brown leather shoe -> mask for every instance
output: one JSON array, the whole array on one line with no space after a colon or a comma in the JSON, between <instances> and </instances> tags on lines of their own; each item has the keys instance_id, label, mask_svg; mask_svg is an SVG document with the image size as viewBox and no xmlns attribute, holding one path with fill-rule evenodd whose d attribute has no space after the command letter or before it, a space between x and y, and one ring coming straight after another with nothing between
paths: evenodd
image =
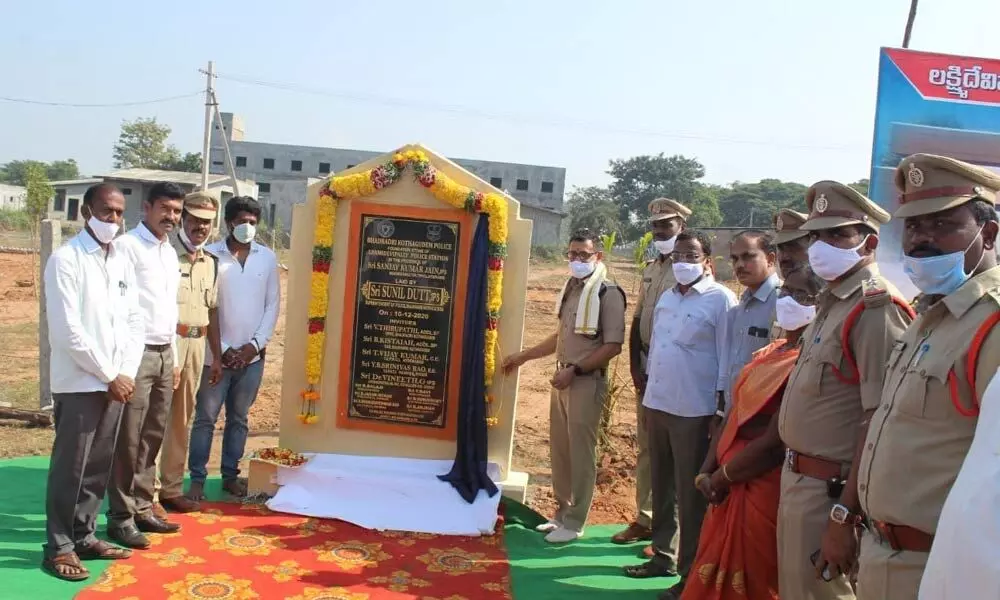
<instances>
[{"instance_id":1,"label":"brown leather shoe","mask_svg":"<svg viewBox=\"0 0 1000 600\"><path fill-rule=\"evenodd\" d=\"M159 502L154 502L152 507L152 511L153 515L162 520L167 520L167 513L163 505Z\"/></svg>"},{"instance_id":2,"label":"brown leather shoe","mask_svg":"<svg viewBox=\"0 0 1000 600\"><path fill-rule=\"evenodd\" d=\"M161 503L166 510L173 513L188 513L200 510L200 503L192 500L184 496L178 496L171 498L165 498L161 499Z\"/></svg>"},{"instance_id":3,"label":"brown leather shoe","mask_svg":"<svg viewBox=\"0 0 1000 600\"><path fill-rule=\"evenodd\" d=\"M633 522L624 530L612 536L611 541L616 544L628 544L640 541L646 541L651 539L652 533L650 528L643 526L636 522Z\"/></svg>"}]
</instances>

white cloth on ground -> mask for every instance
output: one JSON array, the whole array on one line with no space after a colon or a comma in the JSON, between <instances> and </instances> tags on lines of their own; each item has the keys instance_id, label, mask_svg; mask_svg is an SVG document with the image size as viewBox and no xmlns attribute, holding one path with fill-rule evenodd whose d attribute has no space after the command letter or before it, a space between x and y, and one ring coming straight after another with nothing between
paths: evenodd
<instances>
[{"instance_id":1,"label":"white cloth on ground","mask_svg":"<svg viewBox=\"0 0 1000 600\"><path fill-rule=\"evenodd\" d=\"M401 458L316 454L302 467L294 469L279 466L278 477L279 491L266 505L272 510L312 517L340 519L372 530L394 530L434 534L475 536L492 534L496 525L501 494L490 497L482 490L472 504L467 503L450 484L437 478L450 471L454 461ZM495 482L499 480L499 468L491 462L488 466L488 475Z\"/></svg>"}]
</instances>

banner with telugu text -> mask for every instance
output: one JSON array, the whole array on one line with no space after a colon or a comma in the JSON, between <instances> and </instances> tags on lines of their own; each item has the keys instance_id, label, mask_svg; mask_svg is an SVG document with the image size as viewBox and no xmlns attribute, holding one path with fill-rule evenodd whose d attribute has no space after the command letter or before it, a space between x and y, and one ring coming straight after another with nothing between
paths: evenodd
<instances>
[{"instance_id":1,"label":"banner with telugu text","mask_svg":"<svg viewBox=\"0 0 1000 600\"><path fill-rule=\"evenodd\" d=\"M898 192L894 184L894 169L904 157L916 153L941 154L989 168L1000 173L1000 59L974 58L890 48L881 48L869 196L890 214L898 208ZM901 223L894 220L881 230L878 254L880 270L910 299L919 293L902 271Z\"/></svg>"}]
</instances>

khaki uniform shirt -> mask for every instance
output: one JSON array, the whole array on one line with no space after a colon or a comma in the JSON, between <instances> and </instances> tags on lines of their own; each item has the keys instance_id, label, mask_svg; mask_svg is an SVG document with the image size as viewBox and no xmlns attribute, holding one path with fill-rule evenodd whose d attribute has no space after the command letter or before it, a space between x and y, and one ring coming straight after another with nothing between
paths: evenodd
<instances>
[{"instance_id":1,"label":"khaki uniform shirt","mask_svg":"<svg viewBox=\"0 0 1000 600\"><path fill-rule=\"evenodd\" d=\"M567 287L560 309L556 354L558 363L578 363L599 347L607 343L625 344L625 313L626 305L624 293L614 282L606 281L606 289L600 298L600 311L598 319L598 333L594 336L587 336L575 333L575 323L581 293L584 287L584 281L574 278Z\"/></svg>"},{"instance_id":2,"label":"khaki uniform shirt","mask_svg":"<svg viewBox=\"0 0 1000 600\"><path fill-rule=\"evenodd\" d=\"M780 409L779 420L779 435L789 450L846 464L852 463L857 443L857 436L864 411L876 409L880 402L886 361L894 343L903 333L910 321L909 316L886 296L882 306L867 305L852 328L849 341L859 372L860 384L849 385L840 381L832 371L835 366L846 378L854 374L845 359L841 341L842 326L850 311L863 300L863 283L872 278L890 294L899 296L899 292L879 275L876 265L869 265L838 284L824 290L818 298L816 318L803 333L803 347L797 363L790 376Z\"/></svg>"},{"instance_id":3,"label":"khaki uniform shirt","mask_svg":"<svg viewBox=\"0 0 1000 600\"><path fill-rule=\"evenodd\" d=\"M673 288L677 283L672 270L672 263L669 258L664 257L648 262L642 273L642 280L635 310L635 314L639 321L639 332L642 345L640 363L645 373L647 356L652 333L653 318L656 305L661 295L666 291Z\"/></svg>"},{"instance_id":4,"label":"khaki uniform shirt","mask_svg":"<svg viewBox=\"0 0 1000 600\"><path fill-rule=\"evenodd\" d=\"M872 519L912 527L931 534L935 533L942 508L973 440L977 418L960 415L953 404L948 382L948 374L953 371L958 381L958 397L965 410L974 406L966 370L968 350L976 331L987 318L1000 309L1000 266L976 276L957 291L937 302L917 318L893 348L889 359L881 405L872 418L860 464L858 480L861 506ZM1000 364L1000 325L984 339L976 368L976 392L980 400Z\"/></svg>"},{"instance_id":5,"label":"khaki uniform shirt","mask_svg":"<svg viewBox=\"0 0 1000 600\"><path fill-rule=\"evenodd\" d=\"M217 307L218 290L217 285L217 267L215 258L200 249L193 260L184 244L178 239L173 239L172 243L177 252L181 274L178 295L179 324L195 327L207 327L209 323L209 310Z\"/></svg>"}]
</instances>

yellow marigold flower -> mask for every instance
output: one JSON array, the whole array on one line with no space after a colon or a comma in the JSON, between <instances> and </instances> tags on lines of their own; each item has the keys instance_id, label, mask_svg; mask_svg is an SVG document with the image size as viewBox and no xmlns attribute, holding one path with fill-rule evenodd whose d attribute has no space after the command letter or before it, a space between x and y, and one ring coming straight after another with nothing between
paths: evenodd
<instances>
[{"instance_id":1,"label":"yellow marigold flower","mask_svg":"<svg viewBox=\"0 0 1000 600\"><path fill-rule=\"evenodd\" d=\"M308 313L308 318L316 318L325 316L327 312L328 300L328 273L312 271L311 276L311 286Z\"/></svg>"}]
</instances>

